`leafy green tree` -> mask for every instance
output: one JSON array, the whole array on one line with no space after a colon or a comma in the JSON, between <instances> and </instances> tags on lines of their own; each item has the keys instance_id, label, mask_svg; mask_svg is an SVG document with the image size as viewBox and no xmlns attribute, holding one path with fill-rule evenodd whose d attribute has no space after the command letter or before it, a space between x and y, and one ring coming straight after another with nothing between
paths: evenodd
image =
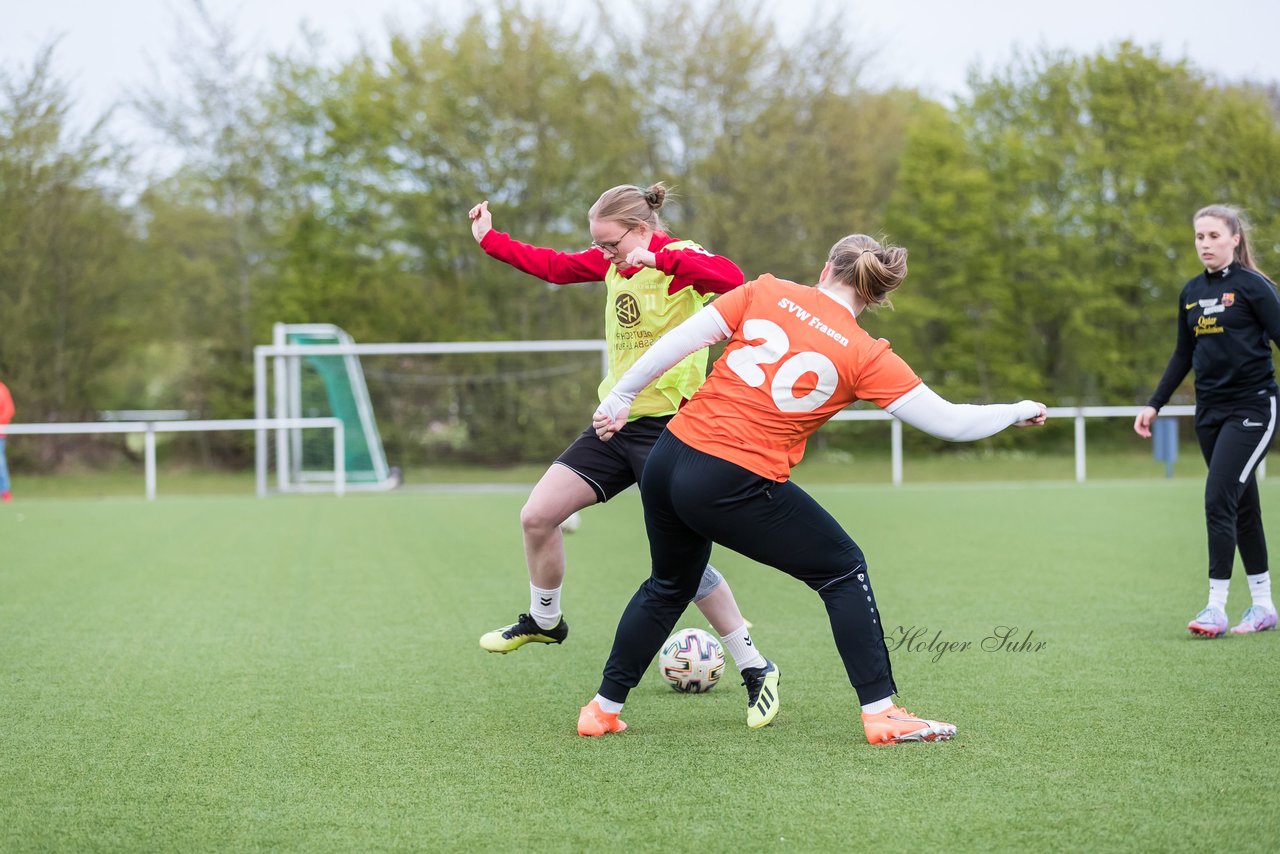
<instances>
[{"instance_id":1,"label":"leafy green tree","mask_svg":"<svg viewBox=\"0 0 1280 854\"><path fill-rule=\"evenodd\" d=\"M92 419L94 410L116 404L113 390L103 382L115 364L138 346L138 320L148 296L133 285L140 261L130 213L106 187L109 174L124 167L125 155L104 141L102 122L82 133L73 130L67 116L72 105L65 86L53 73L53 47L40 51L28 73L0 72L0 373L13 392L23 421Z\"/></svg>"},{"instance_id":2,"label":"leafy green tree","mask_svg":"<svg viewBox=\"0 0 1280 854\"><path fill-rule=\"evenodd\" d=\"M500 4L493 19L476 12L454 34L436 25L417 35L393 34L385 61L363 53L318 84L307 68L292 68L282 87L291 108L289 118L314 145L307 153L306 177L311 207L295 221L287 242L292 256L329 269L361 294L368 335L391 340L598 336L600 292L592 289L553 289L486 258L471 238L466 211L479 200L490 199L497 227L524 241L576 250L589 243L585 211L604 188L633 180L630 165L644 145L635 133L631 96L593 66L593 59L574 34L559 31L551 19ZM286 288L289 301L300 310L313 311L318 301L328 307L335 292Z\"/></svg>"},{"instance_id":3,"label":"leafy green tree","mask_svg":"<svg viewBox=\"0 0 1280 854\"><path fill-rule=\"evenodd\" d=\"M908 306L914 289L930 308L912 331L924 354L920 367L952 393L973 390L986 399L1016 393L1038 394L1057 404L1138 402L1146 397L1172 345L1175 295L1183 282L1198 270L1191 248L1190 216L1201 205L1221 199L1262 213L1259 231L1274 231L1275 166L1280 136L1264 98L1248 88L1215 86L1184 62L1170 63L1129 43L1087 58L1049 51L1018 60L989 79L972 78L973 96L955 111L964 146L940 124L930 136L951 145L929 144L918 128L907 150L889 219L908 248L928 248L928 257L912 255L912 275L900 303ZM967 213L950 202L967 175L980 178L965 192ZM951 234L955 242L949 254L936 245L937 236ZM955 352L948 346L972 338Z\"/></svg>"},{"instance_id":4,"label":"leafy green tree","mask_svg":"<svg viewBox=\"0 0 1280 854\"><path fill-rule=\"evenodd\" d=\"M150 185L138 203L147 226L146 247L152 261L147 276L162 293L167 322L156 336L171 341L190 371L180 391L183 406L211 419L252 415L252 347L269 339L271 321L262 309L278 268L278 220L294 194L288 183L292 141L271 111L251 53L240 45L233 23L215 18L201 1L193 0L179 35L182 48L173 55L178 68L169 89L158 87L139 93L133 104L183 159L173 176ZM249 438L238 433L213 438L221 452L243 455Z\"/></svg>"},{"instance_id":5,"label":"leafy green tree","mask_svg":"<svg viewBox=\"0 0 1280 854\"><path fill-rule=\"evenodd\" d=\"M760 3L656 1L639 5L638 26L606 30L612 74L646 96L642 123L653 142L654 159L684 189L679 224L686 234L740 263L749 277L766 271L803 279L812 277L833 241L850 232L876 229L893 184L907 119L916 97L902 92L870 93L858 84L861 69L872 53L852 43L836 12L815 20L789 43L773 28Z\"/></svg>"},{"instance_id":6,"label":"leafy green tree","mask_svg":"<svg viewBox=\"0 0 1280 854\"><path fill-rule=\"evenodd\" d=\"M959 400L990 399L1002 392L992 384L999 365L1007 360L1009 345L992 332L999 326L1005 288L987 238L992 232L993 179L972 151L959 118L938 104L922 104L914 113L908 129L897 178L883 225L890 240L908 247L908 277L901 290L892 297L896 311L880 310L864 318L865 325L876 334L885 335L932 387Z\"/></svg>"},{"instance_id":7,"label":"leafy green tree","mask_svg":"<svg viewBox=\"0 0 1280 854\"><path fill-rule=\"evenodd\" d=\"M455 31L432 25L419 34L392 33L386 59L363 53L330 72L296 60L278 65L272 109L299 143L293 181L301 199L280 226L282 255L270 306L278 318L337 321L361 340L441 340L594 337L601 335L602 289L591 285L561 288L546 285L486 257L471 237L467 209L489 198L497 227L524 241L573 251L589 244L586 215L590 203L607 187L637 180L632 170L648 144L634 129L636 112L631 94L605 73L576 34L562 31L551 17L529 14L516 5L498 5L495 15L473 14ZM450 396L448 410L471 424L471 447L542 458L563 445L567 411L579 417L594 395L595 382L578 384L574 395L555 400L529 384L523 373L498 368L499 360L473 357L465 368L512 374L505 387L442 382L457 363L443 359L432 363L442 383L394 392L417 395L423 409L439 405L427 399L433 394Z\"/></svg>"}]
</instances>

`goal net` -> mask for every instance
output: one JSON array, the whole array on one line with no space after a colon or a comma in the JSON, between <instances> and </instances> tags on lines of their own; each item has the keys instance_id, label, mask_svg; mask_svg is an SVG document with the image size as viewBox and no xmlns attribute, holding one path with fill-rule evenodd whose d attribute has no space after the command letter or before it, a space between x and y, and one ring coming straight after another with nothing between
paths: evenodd
<instances>
[{"instance_id":1,"label":"goal net","mask_svg":"<svg viewBox=\"0 0 1280 854\"><path fill-rule=\"evenodd\" d=\"M361 344L333 324L276 324L273 345L255 348L258 417L338 417L344 421L348 481L352 489L389 489L398 483L400 469L424 469L452 464L497 467L550 461L587 425L597 400L597 387L606 367L603 340L381 343ZM259 436L259 471L274 470L281 491L320 489L332 484L333 450L321 431L283 430L272 441Z\"/></svg>"}]
</instances>

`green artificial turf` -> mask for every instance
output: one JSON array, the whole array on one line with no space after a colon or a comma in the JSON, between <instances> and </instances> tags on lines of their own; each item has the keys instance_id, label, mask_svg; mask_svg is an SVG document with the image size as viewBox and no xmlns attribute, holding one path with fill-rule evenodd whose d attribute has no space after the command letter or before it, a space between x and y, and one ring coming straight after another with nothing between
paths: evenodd
<instances>
[{"instance_id":1,"label":"green artificial turf","mask_svg":"<svg viewBox=\"0 0 1280 854\"><path fill-rule=\"evenodd\" d=\"M621 609L647 571L647 547L635 492L584 513L583 529L567 539L570 564L563 602L572 631L566 644L494 656L478 649L478 636L528 608L518 520L520 491L329 496L15 500L0 512L0 851L502 850L809 851L1274 850L1280 830L1270 779L1280 762L1280 713L1275 690L1280 633L1201 642L1183 628L1206 598L1199 479L1130 483L812 487L865 550L889 637L902 706L958 724L954 742L890 747L867 746L819 598L797 581L718 548L713 559L730 581L762 651L780 665L782 708L773 726L751 732L734 670L708 695L676 695L651 672L626 704L627 733L593 740L575 736L577 709L593 696ZM1280 487L1263 484L1264 516L1273 523L1280 512ZM1249 602L1238 570L1229 610L1234 621ZM1017 650L984 640L1011 629ZM680 624L706 626L692 608Z\"/></svg>"}]
</instances>

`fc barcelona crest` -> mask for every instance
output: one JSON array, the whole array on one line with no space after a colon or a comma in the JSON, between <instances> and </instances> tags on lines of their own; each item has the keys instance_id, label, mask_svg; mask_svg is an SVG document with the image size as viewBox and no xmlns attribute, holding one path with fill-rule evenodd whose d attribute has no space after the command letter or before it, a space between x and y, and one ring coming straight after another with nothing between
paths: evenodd
<instances>
[{"instance_id":1,"label":"fc barcelona crest","mask_svg":"<svg viewBox=\"0 0 1280 854\"><path fill-rule=\"evenodd\" d=\"M1227 292L1222 295L1221 300L1221 304L1225 307L1231 307L1234 303L1234 292Z\"/></svg>"}]
</instances>

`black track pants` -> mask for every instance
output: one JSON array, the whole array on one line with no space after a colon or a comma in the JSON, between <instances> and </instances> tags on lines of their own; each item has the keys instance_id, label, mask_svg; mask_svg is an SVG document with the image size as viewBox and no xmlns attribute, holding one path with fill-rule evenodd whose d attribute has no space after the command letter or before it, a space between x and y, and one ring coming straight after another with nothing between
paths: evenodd
<instances>
[{"instance_id":1,"label":"black track pants","mask_svg":"<svg viewBox=\"0 0 1280 854\"><path fill-rule=\"evenodd\" d=\"M1275 395L1267 394L1235 403L1217 406L1204 405L1197 408L1195 420L1196 434L1209 469L1205 489L1205 510L1207 527L1210 579L1230 579L1237 547L1248 575L1268 571L1267 549L1262 523L1256 468L1269 449L1275 426L1277 401Z\"/></svg>"},{"instance_id":2,"label":"black track pants","mask_svg":"<svg viewBox=\"0 0 1280 854\"><path fill-rule=\"evenodd\" d=\"M621 703L636 686L696 591L714 542L724 545L756 561L782 570L817 590L826 607L836 645L861 704L892 696L895 690L882 627L862 552L831 515L794 483L771 481L726 461L691 448L664 431L649 458L640 484L652 557L652 573L633 596L620 621L600 690L602 696Z\"/></svg>"}]
</instances>

